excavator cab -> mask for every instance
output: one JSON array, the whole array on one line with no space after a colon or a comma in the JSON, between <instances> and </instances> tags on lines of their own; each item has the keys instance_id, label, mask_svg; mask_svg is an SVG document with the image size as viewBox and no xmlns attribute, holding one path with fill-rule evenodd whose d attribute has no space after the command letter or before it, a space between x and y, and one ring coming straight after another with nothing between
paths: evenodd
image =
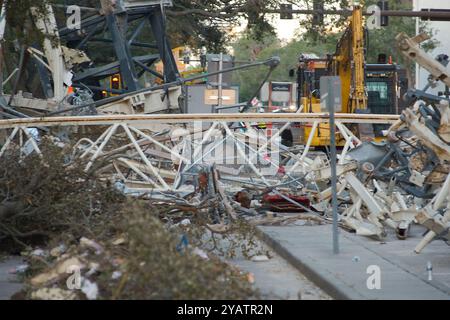
<instances>
[{"instance_id":1,"label":"excavator cab","mask_svg":"<svg viewBox=\"0 0 450 320\"><path fill-rule=\"evenodd\" d=\"M366 64L365 83L367 89L368 101L367 109L368 108L372 114L400 114L397 92L398 85L398 75L399 67L395 64ZM389 125L375 124L373 125L375 138L383 136L382 131L388 129Z\"/></svg>"},{"instance_id":2,"label":"excavator cab","mask_svg":"<svg viewBox=\"0 0 450 320\"><path fill-rule=\"evenodd\" d=\"M320 112L320 78L328 73L327 69L328 61L327 59L321 59L315 55L307 54L302 54L299 59L297 71L297 110L303 104L303 112Z\"/></svg>"},{"instance_id":3,"label":"excavator cab","mask_svg":"<svg viewBox=\"0 0 450 320\"><path fill-rule=\"evenodd\" d=\"M321 108L320 91L320 77L329 75L329 58L320 58L313 54L301 54L299 60L297 68L297 107L298 109L302 108L302 113L318 113L322 112ZM311 145L318 147L330 145L330 129L329 124L322 123L317 126L317 129L311 140ZM312 124L303 124L301 131L301 136L299 141L303 143L307 142L312 130ZM345 145L345 140L338 133L337 138L337 145Z\"/></svg>"}]
</instances>

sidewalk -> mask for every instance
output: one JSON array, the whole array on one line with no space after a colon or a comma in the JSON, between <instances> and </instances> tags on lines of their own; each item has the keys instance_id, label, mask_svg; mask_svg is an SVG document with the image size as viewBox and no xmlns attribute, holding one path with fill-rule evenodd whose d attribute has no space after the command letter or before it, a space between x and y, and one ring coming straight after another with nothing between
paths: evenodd
<instances>
[{"instance_id":1,"label":"sidewalk","mask_svg":"<svg viewBox=\"0 0 450 320\"><path fill-rule=\"evenodd\" d=\"M265 241L279 254L296 267L312 281L333 297L337 299L429 299L443 299L450 300L450 247L442 241L433 241L419 256L412 251L421 238L424 229L419 226L414 226L411 231L411 237L403 241L396 239L395 234L389 234L385 243L340 230L340 255L334 255L332 251L332 225L323 226L300 226L260 227ZM367 283L368 276L367 268L372 265L379 266L381 271L381 289L368 290ZM429 282L427 278L426 265L429 260L433 266L433 280Z\"/></svg>"},{"instance_id":2,"label":"sidewalk","mask_svg":"<svg viewBox=\"0 0 450 320\"><path fill-rule=\"evenodd\" d=\"M22 288L22 283L18 282L15 275L8 272L14 268L23 263L21 257L12 257L0 262L0 300L9 300L11 296L17 292Z\"/></svg>"}]
</instances>

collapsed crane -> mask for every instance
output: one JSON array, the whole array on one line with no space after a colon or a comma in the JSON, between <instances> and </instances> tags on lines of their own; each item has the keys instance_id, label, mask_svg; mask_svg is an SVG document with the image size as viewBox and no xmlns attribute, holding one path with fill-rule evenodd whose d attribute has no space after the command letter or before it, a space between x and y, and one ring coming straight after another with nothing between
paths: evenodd
<instances>
[{"instance_id":1,"label":"collapsed crane","mask_svg":"<svg viewBox=\"0 0 450 320\"><path fill-rule=\"evenodd\" d=\"M102 0L100 9L92 9L96 13L83 14L78 26L58 26L53 7L47 4L45 17L34 8L30 8L36 28L45 36L41 46L22 46L19 59L20 63L17 70L6 78L9 80L17 74L16 82L12 87L11 94L4 94L1 102L4 109L8 110L12 107L24 113L34 115L62 110L74 105L87 104L102 100L104 92L111 92L118 95L135 92L145 88L139 78L145 73L164 80L165 84L177 81L180 77L170 44L164 30L165 26L163 9L171 5L171 1L132 1L115 2L108 0ZM167 90L127 101L127 107L112 111L122 113L133 113L134 107L146 105L144 99L152 102L152 112L178 109L178 99L181 94L181 88L172 88ZM114 59L110 62L95 53L97 43L111 43ZM151 28L150 41L144 43L136 40L145 27ZM121 89L112 89L109 83L111 78L120 73ZM160 60L164 65L164 74L157 73L151 66ZM1 36L8 32L6 20L2 19ZM144 48L152 54L137 55L135 48ZM6 7L4 1L1 16L6 17ZM130 36L128 31L137 24ZM34 68L35 72L24 72ZM72 88L77 88L72 95ZM147 109L151 107L147 103Z\"/></svg>"}]
</instances>

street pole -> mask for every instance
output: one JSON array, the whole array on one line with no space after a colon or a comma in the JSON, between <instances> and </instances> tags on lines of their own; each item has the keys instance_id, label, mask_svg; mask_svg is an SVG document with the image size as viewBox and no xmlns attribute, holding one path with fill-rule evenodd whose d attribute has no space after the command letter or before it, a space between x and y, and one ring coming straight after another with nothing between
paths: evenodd
<instances>
[{"instance_id":1,"label":"street pole","mask_svg":"<svg viewBox=\"0 0 450 320\"><path fill-rule=\"evenodd\" d=\"M338 223L338 217L337 186L337 168L336 170L337 162L336 137L335 116L335 106L334 99L336 93L334 91L333 93L334 85L332 78L331 77L327 79L328 87L330 91L327 98L327 104L329 109L330 123L330 147L331 157L330 161L331 165L332 205L333 227L333 250L334 254L339 254Z\"/></svg>"},{"instance_id":2,"label":"street pole","mask_svg":"<svg viewBox=\"0 0 450 320\"><path fill-rule=\"evenodd\" d=\"M382 10L379 14L383 17L415 17L433 19L437 21L448 21L450 18L450 11L430 11L433 9L426 9L429 11L419 11L397 10ZM265 13L280 14L285 14L312 15L331 15L352 16L352 10L304 10L288 9L290 10L282 9L267 9L262 11ZM374 12L367 12L363 12L363 16L372 16Z\"/></svg>"}]
</instances>

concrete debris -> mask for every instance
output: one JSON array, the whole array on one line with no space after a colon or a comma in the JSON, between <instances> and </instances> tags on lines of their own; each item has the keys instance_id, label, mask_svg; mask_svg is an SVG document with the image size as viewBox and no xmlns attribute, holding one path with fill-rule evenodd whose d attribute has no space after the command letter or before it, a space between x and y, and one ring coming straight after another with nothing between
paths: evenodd
<instances>
[{"instance_id":1,"label":"concrete debris","mask_svg":"<svg viewBox=\"0 0 450 320\"><path fill-rule=\"evenodd\" d=\"M326 224L326 220L322 217L312 214L288 214L285 216L276 216L273 212L268 212L266 217L257 217L253 219L249 220L249 223L253 225L264 226L270 226L293 225L310 225L308 226Z\"/></svg>"},{"instance_id":2,"label":"concrete debris","mask_svg":"<svg viewBox=\"0 0 450 320\"><path fill-rule=\"evenodd\" d=\"M256 256L253 256L251 259L251 261L256 262L265 262L271 260L265 255L260 255Z\"/></svg>"}]
</instances>

